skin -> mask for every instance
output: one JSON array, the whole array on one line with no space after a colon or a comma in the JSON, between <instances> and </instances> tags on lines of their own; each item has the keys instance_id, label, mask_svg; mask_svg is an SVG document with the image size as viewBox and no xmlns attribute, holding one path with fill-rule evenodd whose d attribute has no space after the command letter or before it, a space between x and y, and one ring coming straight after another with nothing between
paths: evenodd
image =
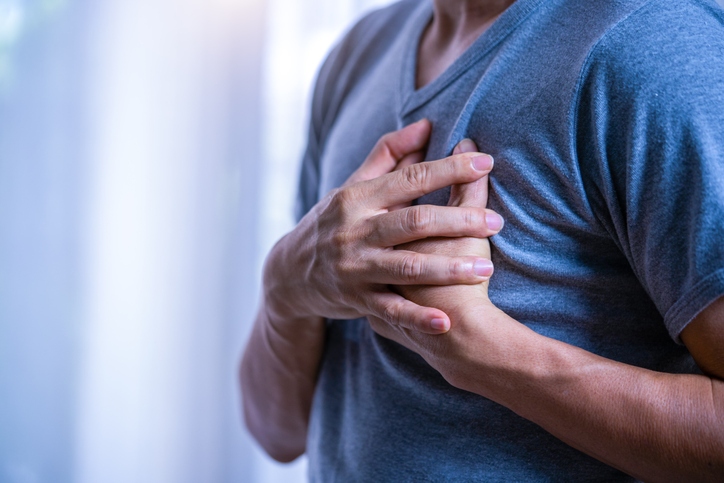
<instances>
[{"instance_id":1,"label":"skin","mask_svg":"<svg viewBox=\"0 0 724 483\"><path fill-rule=\"evenodd\" d=\"M397 245L430 237L488 237L502 228L502 218L484 208L408 206L412 200L442 187L474 181L487 175L492 167L492 157L478 153L457 154L443 160L417 164L430 133L430 124L424 120L382 138L362 165L342 187L329 193L302 219L295 229L280 240L268 256L264 268L262 302L241 363L240 372L245 421L250 431L269 454L279 461L291 461L304 452L309 412L324 341L325 330L323 318L348 319L371 314L395 325L410 328L422 333L441 333L449 329L450 319L441 309L417 305L389 289L389 285L427 285L478 284L492 275L492 265L487 257L427 254L395 249Z\"/></svg>"},{"instance_id":2,"label":"skin","mask_svg":"<svg viewBox=\"0 0 724 483\"><path fill-rule=\"evenodd\" d=\"M416 84L419 89L431 82L445 71L497 18L506 9L512 4L515 0L479 1L461 1L435 1L433 18L423 34L418 51L418 67L416 75Z\"/></svg>"},{"instance_id":3,"label":"skin","mask_svg":"<svg viewBox=\"0 0 724 483\"><path fill-rule=\"evenodd\" d=\"M536 334L495 307L487 297L488 266L483 276L474 276L474 263L489 258L488 236L494 233L485 223L488 168L476 172L470 168L474 145L466 141L456 148L456 154L421 173L409 164L419 160L430 126L414 127L383 139L345 187L328 195L269 255L264 274L264 297L240 371L245 416L249 429L271 456L281 461L290 461L304 452L308 417L323 345L324 317L345 318L367 315L375 331L419 353L454 386L490 398L543 427L561 440L627 473L647 481L724 481L724 297L707 306L684 330L680 337L707 376L664 374L622 364ZM417 81L420 88L434 79L512 2L449 0L435 2L435 15L420 44ZM422 214L405 205L425 191L454 184L450 206ZM474 231L471 219L485 229ZM385 288L387 284L397 285L393 293Z\"/></svg>"},{"instance_id":4,"label":"skin","mask_svg":"<svg viewBox=\"0 0 724 483\"><path fill-rule=\"evenodd\" d=\"M370 319L373 329L379 334L395 341L418 353L452 385L495 401L539 425L571 446L644 481L724 481L724 304L724 298L715 301L690 323L682 333L682 340L706 375L677 375L660 373L606 359L573 346L537 334L498 309L489 301L486 282L473 286L398 286L399 292L414 301L443 308L451 317L452 329L444 335L428 335L391 325L374 318ZM406 244L398 248L426 253L450 253L489 256L489 241L462 236L454 239L429 239ZM450 203L457 206L485 206L487 199L486 179L454 188Z\"/></svg>"}]
</instances>

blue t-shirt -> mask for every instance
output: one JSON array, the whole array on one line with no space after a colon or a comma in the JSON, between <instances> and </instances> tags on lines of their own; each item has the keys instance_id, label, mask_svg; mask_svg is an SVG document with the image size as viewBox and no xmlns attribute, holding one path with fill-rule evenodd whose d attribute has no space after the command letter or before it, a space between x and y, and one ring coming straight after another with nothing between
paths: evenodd
<instances>
[{"instance_id":1,"label":"blue t-shirt","mask_svg":"<svg viewBox=\"0 0 724 483\"><path fill-rule=\"evenodd\" d=\"M724 293L724 13L712 0L517 0L454 64L428 86L415 90L415 58L420 35L432 16L431 2L409 0L370 14L350 31L322 66L315 90L308 147L302 169L298 210L300 217L327 191L341 184L356 169L382 135L426 116L434 124L427 160L443 158L466 136L497 160L491 178L489 206L505 217L506 227L491 240L495 274L490 285L490 298L499 308L537 332L620 362L665 372L692 373L699 371L678 335L697 313ZM631 481L630 477L570 447L532 423L488 399L453 388L419 356L375 334L364 320L329 321L326 346L313 405L307 447L311 481ZM423 197L421 203L445 204L449 189Z\"/></svg>"}]
</instances>

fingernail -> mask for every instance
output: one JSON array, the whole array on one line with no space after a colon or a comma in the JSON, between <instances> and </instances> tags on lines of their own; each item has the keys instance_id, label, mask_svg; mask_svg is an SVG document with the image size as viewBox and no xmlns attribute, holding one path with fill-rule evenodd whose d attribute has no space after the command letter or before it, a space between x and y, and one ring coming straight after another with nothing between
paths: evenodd
<instances>
[{"instance_id":1,"label":"fingernail","mask_svg":"<svg viewBox=\"0 0 724 483\"><path fill-rule=\"evenodd\" d=\"M477 276L486 277L490 277L493 272L493 265L491 261L486 259L479 259L474 262L474 271Z\"/></svg>"},{"instance_id":2,"label":"fingernail","mask_svg":"<svg viewBox=\"0 0 724 483\"><path fill-rule=\"evenodd\" d=\"M488 171L492 169L494 162L492 156L486 155L480 155L472 158L472 164L474 168L479 171Z\"/></svg>"},{"instance_id":3,"label":"fingernail","mask_svg":"<svg viewBox=\"0 0 724 483\"><path fill-rule=\"evenodd\" d=\"M466 138L459 142L460 151L463 153L471 152L475 152L477 151L477 147L475 143L470 139Z\"/></svg>"},{"instance_id":4,"label":"fingernail","mask_svg":"<svg viewBox=\"0 0 724 483\"><path fill-rule=\"evenodd\" d=\"M488 212L485 216L486 222L488 229L495 231L499 231L503 227L504 221L502 217L496 213Z\"/></svg>"},{"instance_id":5,"label":"fingernail","mask_svg":"<svg viewBox=\"0 0 724 483\"><path fill-rule=\"evenodd\" d=\"M436 318L431 320L430 325L433 330L440 331L448 331L450 327L449 322L449 321L440 318Z\"/></svg>"}]
</instances>

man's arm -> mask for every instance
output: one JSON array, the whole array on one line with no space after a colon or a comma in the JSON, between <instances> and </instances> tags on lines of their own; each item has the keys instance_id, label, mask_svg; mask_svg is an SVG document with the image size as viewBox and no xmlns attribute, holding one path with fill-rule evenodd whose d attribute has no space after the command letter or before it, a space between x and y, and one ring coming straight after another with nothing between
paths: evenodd
<instances>
[{"instance_id":1,"label":"man's arm","mask_svg":"<svg viewBox=\"0 0 724 483\"><path fill-rule=\"evenodd\" d=\"M263 280L263 300L241 363L240 374L245 420L251 432L272 457L281 461L291 461L304 452L309 413L324 342L325 318L345 319L373 313L393 324L431 333L440 333L449 327L449 317L440 309L420 306L391 291L388 284L478 284L489 277L492 271L489 261L479 256L429 255L394 249L395 245L429 237L488 236L498 231L487 229L486 216L499 216L477 207L448 207L406 206L421 195L452 184L474 181L486 175L492 167L492 158L478 153L460 154L439 161L415 164L431 130L428 122L424 121L383 137L367 159L344 186L325 197L301 221L296 228L276 244L266 261Z\"/></svg>"},{"instance_id":2,"label":"man's arm","mask_svg":"<svg viewBox=\"0 0 724 483\"><path fill-rule=\"evenodd\" d=\"M487 283L474 286L428 287L399 287L399 292L419 303L440 307L451 316L452 330L442 335L427 335L388 325L372 319L373 328L382 335L397 341L420 354L454 386L494 400L539 425L566 443L606 463L645 481L724 481L724 304L724 298L714 302L686 327L680 336L699 365L708 375L680 375L660 373L609 360L568 344L537 334L496 308L487 298ZM429 253L487 254L487 240L459 239L414 242L403 247ZM459 190L458 203L484 205L486 192L481 186L483 179Z\"/></svg>"},{"instance_id":3,"label":"man's arm","mask_svg":"<svg viewBox=\"0 0 724 483\"><path fill-rule=\"evenodd\" d=\"M274 459L281 462L291 462L305 452L308 421L320 362L323 350L325 330L322 317L296 318L292 317L276 320L269 310L266 303L261 304L247 347L243 356L240 371L244 416L247 428L264 450Z\"/></svg>"},{"instance_id":4,"label":"man's arm","mask_svg":"<svg viewBox=\"0 0 724 483\"><path fill-rule=\"evenodd\" d=\"M664 374L612 361L575 347L537 334L488 305L471 306L460 320L460 327L443 336L450 339L425 356L434 366L443 368L443 375L456 386L492 399L542 427L565 442L602 461L646 481L722 481L724 474L724 372L720 354L724 353L724 300L720 299L709 307L688 326L683 337L694 357L709 372L710 376Z\"/></svg>"}]
</instances>

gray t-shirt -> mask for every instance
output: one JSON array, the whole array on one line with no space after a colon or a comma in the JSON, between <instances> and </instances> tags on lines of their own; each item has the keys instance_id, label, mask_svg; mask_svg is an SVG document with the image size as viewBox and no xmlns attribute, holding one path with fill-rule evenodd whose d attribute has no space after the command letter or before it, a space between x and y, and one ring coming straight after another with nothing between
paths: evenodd
<instances>
[{"instance_id":1,"label":"gray t-shirt","mask_svg":"<svg viewBox=\"0 0 724 483\"><path fill-rule=\"evenodd\" d=\"M426 116L434 124L427 160L445 157L464 136L495 157L489 205L507 220L503 231L491 239L495 273L490 286L491 300L509 315L540 333L614 360L659 371L682 373L698 372L694 362L677 338L689 320L724 292L724 13L712 0L518 0L439 78L419 90L414 89L416 52L420 35L432 16L430 1L404 1L368 15L356 25L330 55L319 75L313 103L309 141L301 176L298 215L304 214L325 192L339 185L358 167L380 136ZM311 481L627 481L631 478L562 443L542 429L490 400L452 388L419 356L373 333L364 320L328 322L327 342L311 416L308 449ZM419 202L445 204L449 191L442 190L422 198Z\"/></svg>"}]
</instances>

